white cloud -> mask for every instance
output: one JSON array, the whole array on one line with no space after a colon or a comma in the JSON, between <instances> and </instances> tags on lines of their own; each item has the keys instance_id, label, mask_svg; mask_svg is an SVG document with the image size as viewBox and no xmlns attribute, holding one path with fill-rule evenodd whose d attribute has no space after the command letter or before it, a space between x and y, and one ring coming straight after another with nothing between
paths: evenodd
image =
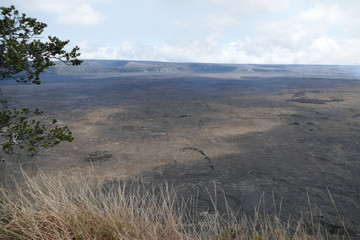
<instances>
[{"instance_id":1,"label":"white cloud","mask_svg":"<svg viewBox=\"0 0 360 240\"><path fill-rule=\"evenodd\" d=\"M331 5L326 5L322 3L318 3L315 7L306 11L300 13L298 17L299 21L303 22L316 23L336 25L340 25L345 23L343 22L347 20L346 14L345 12L340 10L339 6L337 4Z\"/></svg>"},{"instance_id":2,"label":"white cloud","mask_svg":"<svg viewBox=\"0 0 360 240\"><path fill-rule=\"evenodd\" d=\"M210 41L191 41L177 45L166 44L155 46L149 46L133 43L128 41L121 43L119 47L94 46L90 47L85 45L80 44L83 53L82 57L88 59L116 59L139 60L180 61L187 62L210 62L233 63L248 63L271 64L360 64L360 39L340 40L329 38L317 38L310 41L308 46L298 49L293 49L280 44L275 44L267 39L258 37L230 42L223 45Z\"/></svg>"},{"instance_id":3,"label":"white cloud","mask_svg":"<svg viewBox=\"0 0 360 240\"><path fill-rule=\"evenodd\" d=\"M213 4L224 7L229 11L227 12L239 11L243 12L244 11L257 11L261 10L274 11L278 11L284 9L289 6L291 0L250 0L246 1L232 0L199 0L202 2L206 4Z\"/></svg>"},{"instance_id":4,"label":"white cloud","mask_svg":"<svg viewBox=\"0 0 360 240\"><path fill-rule=\"evenodd\" d=\"M106 19L106 17L100 13L95 11L94 10L90 4L83 4L78 6L74 9L76 11L72 11L58 18L59 22L61 22L78 27L90 27L98 25L101 22Z\"/></svg>"},{"instance_id":5,"label":"white cloud","mask_svg":"<svg viewBox=\"0 0 360 240\"><path fill-rule=\"evenodd\" d=\"M266 9L272 11L277 11L282 10L288 7L290 3L290 0L253 0L248 2L255 8L259 8Z\"/></svg>"},{"instance_id":6,"label":"white cloud","mask_svg":"<svg viewBox=\"0 0 360 240\"><path fill-rule=\"evenodd\" d=\"M206 26L211 29L218 30L222 29L226 27L235 26L241 26L241 25L240 21L236 18L228 15L219 15L209 14L203 21L205 26Z\"/></svg>"},{"instance_id":7,"label":"white cloud","mask_svg":"<svg viewBox=\"0 0 360 240\"><path fill-rule=\"evenodd\" d=\"M180 19L176 19L174 22L174 24L176 27L184 29L185 28L189 26L189 23L187 21Z\"/></svg>"},{"instance_id":8,"label":"white cloud","mask_svg":"<svg viewBox=\"0 0 360 240\"><path fill-rule=\"evenodd\" d=\"M262 48L265 54L261 54L257 50L256 56L262 56L265 60L269 55L275 60L287 59L288 63L308 63L331 64L360 64L360 45L358 45L360 38L360 31L359 33L360 21L357 10L340 7L338 4L327 4L319 3L309 9L305 9L297 14L286 19L282 18L281 20L264 22L265 21L258 22L255 26L257 37L252 40L253 44L248 44L246 48L251 48L254 44ZM278 58L277 55L282 56L286 56L286 58ZM274 49L273 53L268 49Z\"/></svg>"},{"instance_id":9,"label":"white cloud","mask_svg":"<svg viewBox=\"0 0 360 240\"><path fill-rule=\"evenodd\" d=\"M360 64L360 6L359 1L353 0L338 1L334 0L303 1L285 0L187 0L172 2L165 0L114 1L105 7L113 9L100 8L101 4L112 0L5 0L19 6L24 13L28 10L48 13L44 17L52 17L60 23L69 25L75 28L89 28L86 34L87 41L79 44L83 58L178 61L204 62L255 63L298 63L337 64ZM67 34L73 42L80 42L84 37L77 31L69 27ZM103 28L101 34L90 28L105 21L105 12L110 19L108 28ZM122 10L122 14L114 14L116 8ZM98 42L92 46L89 41ZM31 16L36 16L36 12L31 12Z\"/></svg>"},{"instance_id":10,"label":"white cloud","mask_svg":"<svg viewBox=\"0 0 360 240\"><path fill-rule=\"evenodd\" d=\"M19 5L27 11L41 11L49 13L54 14L56 18L59 23L63 23L75 28L91 27L99 24L105 20L106 16L100 12L94 9L92 4L97 3L105 3L110 1L108 0L48 0L15 0L13 4Z\"/></svg>"},{"instance_id":11,"label":"white cloud","mask_svg":"<svg viewBox=\"0 0 360 240\"><path fill-rule=\"evenodd\" d=\"M358 29L359 23L352 24L351 19L358 19L355 9L344 9L337 5L316 4L312 8L304 10L284 19L273 21L261 18L255 23L251 23L252 35L245 35L224 42L224 27L230 26L239 28L239 19L230 16L210 14L206 18L210 28L211 32L199 39L155 45L137 44L133 42L124 41L119 46L109 47L83 48L84 58L98 58L171 61L202 62L243 63L286 64L360 64L360 32L354 31L353 37L336 35L333 30ZM217 0L206 0L213 2L217 4ZM262 4L262 1L257 1L256 4ZM236 2L231 0L224 0L228 2Z\"/></svg>"},{"instance_id":12,"label":"white cloud","mask_svg":"<svg viewBox=\"0 0 360 240\"><path fill-rule=\"evenodd\" d=\"M61 12L66 9L66 5L68 5L68 3L66 0L62 1L46 0L35 0L31 1L23 0L14 0L15 4L18 5L22 6L27 11L46 11L55 13L57 12Z\"/></svg>"}]
</instances>

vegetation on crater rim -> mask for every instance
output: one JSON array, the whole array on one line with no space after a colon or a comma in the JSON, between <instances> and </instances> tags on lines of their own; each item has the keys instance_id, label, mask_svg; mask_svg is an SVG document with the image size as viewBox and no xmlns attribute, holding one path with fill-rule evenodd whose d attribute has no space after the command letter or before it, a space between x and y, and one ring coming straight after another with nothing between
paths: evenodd
<instances>
[{"instance_id":1,"label":"vegetation on crater rim","mask_svg":"<svg viewBox=\"0 0 360 240\"><path fill-rule=\"evenodd\" d=\"M80 56L79 47L75 47L69 52L64 50L65 46L69 43L69 40L63 41L56 37L49 36L47 42L40 38L47 24L40 22L35 18L28 17L23 13L21 14L13 5L9 7L1 7L0 30L0 76L1 80L8 79L14 79L16 82L24 84L41 84L40 74L50 67L56 65L55 61L59 61L72 66L80 65L82 61L77 58ZM72 142L73 138L71 130L66 126L58 126L56 118L47 124L36 120L36 116L42 113L39 109L31 110L25 107L14 107L10 108L7 100L1 95L0 104L0 131L2 136L6 138L6 141L2 143L2 148L5 153L11 153L15 151L24 149L31 156L37 152L39 147L48 147L57 145L61 142L65 141Z\"/></svg>"}]
</instances>

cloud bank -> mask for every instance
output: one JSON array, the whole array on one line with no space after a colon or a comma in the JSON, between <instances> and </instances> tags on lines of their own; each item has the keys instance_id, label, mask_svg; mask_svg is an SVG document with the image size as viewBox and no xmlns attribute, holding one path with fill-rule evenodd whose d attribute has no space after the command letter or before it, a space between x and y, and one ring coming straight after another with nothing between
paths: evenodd
<instances>
[{"instance_id":1,"label":"cloud bank","mask_svg":"<svg viewBox=\"0 0 360 240\"><path fill-rule=\"evenodd\" d=\"M197 0L202 3L215 6L217 10L210 12L197 22L188 23L179 21L174 21L174 28L185 28L192 24L196 28L207 29L207 35L179 42L171 41L160 44L149 44L130 41L123 41L117 46L90 46L86 44L82 47L84 51L84 57L102 59L109 58L118 59L202 62L241 63L304 64L348 64L353 65L360 64L360 25L359 4L350 4L346 7L335 3L321 2L309 4L300 11L294 11L294 14L286 14L282 17L273 17L283 12L292 12L290 5L295 1L285 0L275 0L271 1L261 0L248 1L226 0ZM232 31L242 31L242 35L234 37L226 31L227 27ZM260 16L252 20L248 19L256 13L262 13L265 17Z\"/></svg>"},{"instance_id":2,"label":"cloud bank","mask_svg":"<svg viewBox=\"0 0 360 240\"><path fill-rule=\"evenodd\" d=\"M116 47L92 45L84 41L79 45L83 52L82 57L86 59L117 59L140 60L151 60L181 62L202 62L225 63L250 63L273 64L328 64L355 65L359 64L360 48L360 39L352 39L340 40L329 38L321 38L313 39L306 47L295 50L280 44L274 44L272 40L261 38L246 38L248 39L235 41L224 45L214 45L207 42L190 42L179 45L172 45L166 44L153 46L149 45L137 44L130 42L123 42Z\"/></svg>"},{"instance_id":3,"label":"cloud bank","mask_svg":"<svg viewBox=\"0 0 360 240\"><path fill-rule=\"evenodd\" d=\"M21 6L27 10L37 12L41 12L41 11L53 14L59 23L63 23L70 27L75 28L87 28L99 25L105 20L106 20L106 16L102 13L94 9L93 4L99 2L106 2L103 0L44 0L18 0L14 2L16 2Z\"/></svg>"},{"instance_id":4,"label":"cloud bank","mask_svg":"<svg viewBox=\"0 0 360 240\"><path fill-rule=\"evenodd\" d=\"M300 0L185 0L179 1L157 0L61 0L4 0L19 5L25 10L37 14L45 13L50 20L54 19L59 28L66 32L73 44L80 45L83 59L116 59L191 62L248 63L291 64L343 64L360 65L360 2L356 0ZM57 33L57 28L52 31Z\"/></svg>"}]
</instances>

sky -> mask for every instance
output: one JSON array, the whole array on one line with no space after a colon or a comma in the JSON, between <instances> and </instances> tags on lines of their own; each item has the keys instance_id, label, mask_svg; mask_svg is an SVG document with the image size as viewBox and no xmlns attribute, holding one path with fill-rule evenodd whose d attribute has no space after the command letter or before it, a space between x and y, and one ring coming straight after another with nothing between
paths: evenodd
<instances>
[{"instance_id":1,"label":"sky","mask_svg":"<svg viewBox=\"0 0 360 240\"><path fill-rule=\"evenodd\" d=\"M360 65L360 0L354 0L0 0L2 6L14 5L21 12L48 24L44 35L56 36L63 40L70 39L69 46L79 45L82 59L106 59L217 63L268 64L315 64Z\"/></svg>"}]
</instances>

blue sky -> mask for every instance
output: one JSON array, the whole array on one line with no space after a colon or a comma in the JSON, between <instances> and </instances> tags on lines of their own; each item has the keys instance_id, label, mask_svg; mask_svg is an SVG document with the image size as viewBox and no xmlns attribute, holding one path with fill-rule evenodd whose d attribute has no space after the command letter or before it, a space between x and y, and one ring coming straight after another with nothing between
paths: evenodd
<instances>
[{"instance_id":1,"label":"blue sky","mask_svg":"<svg viewBox=\"0 0 360 240\"><path fill-rule=\"evenodd\" d=\"M22 12L48 24L45 34L57 36L61 39L71 39L70 46L78 45L81 49L83 59L115 59L195 62L234 63L299 64L345 64L360 65L360 0L206 0L2 0L2 6L14 5Z\"/></svg>"}]
</instances>

